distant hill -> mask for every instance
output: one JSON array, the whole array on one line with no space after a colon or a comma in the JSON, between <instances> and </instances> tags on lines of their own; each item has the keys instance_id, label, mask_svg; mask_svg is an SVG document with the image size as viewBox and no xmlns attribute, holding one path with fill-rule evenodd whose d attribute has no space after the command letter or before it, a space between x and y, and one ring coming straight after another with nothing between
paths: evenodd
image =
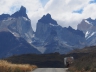
<instances>
[{"instance_id":1,"label":"distant hill","mask_svg":"<svg viewBox=\"0 0 96 72\"><path fill-rule=\"evenodd\" d=\"M85 69L90 63L90 66L94 67L93 63L95 63L96 59L95 61L96 57L95 59L96 55L96 46L89 46L91 47L86 47L82 49L75 50L68 54L64 54L62 55L58 53L43 54L38 54L40 55L36 54L26 54L20 55L9 57L4 60L6 60L13 63L18 63L27 64L25 63L29 64L36 65L40 68L45 68L43 67L47 68L51 67L56 68L60 68L58 67L62 68L60 67L64 68L65 67L64 64L64 58L66 57L73 56L74 58L74 64L70 67L76 67L78 69L80 65L81 68L80 69L84 67ZM81 65L85 64L84 65L84 66Z\"/></svg>"},{"instance_id":2,"label":"distant hill","mask_svg":"<svg viewBox=\"0 0 96 72\"><path fill-rule=\"evenodd\" d=\"M38 54L40 55L36 54L25 54L17 56L13 56L5 59L8 61L14 63L26 64L27 62L27 64L36 65L40 68L47 68L45 67L50 68L48 67L55 68L64 68L64 59L65 55L61 55L58 53L53 53L49 54Z\"/></svg>"}]
</instances>

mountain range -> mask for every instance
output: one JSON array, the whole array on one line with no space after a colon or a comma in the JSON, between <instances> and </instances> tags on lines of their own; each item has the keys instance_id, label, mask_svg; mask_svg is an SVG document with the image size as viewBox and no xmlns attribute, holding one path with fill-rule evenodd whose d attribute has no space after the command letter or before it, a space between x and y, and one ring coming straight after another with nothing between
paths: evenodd
<instances>
[{"instance_id":1,"label":"mountain range","mask_svg":"<svg viewBox=\"0 0 96 72\"><path fill-rule=\"evenodd\" d=\"M96 19L92 20L94 19L88 18L87 19L83 19L81 23L77 25L79 26L77 26L78 30L84 31L82 32L85 34L86 44L88 46L92 46L96 45Z\"/></svg>"},{"instance_id":2,"label":"mountain range","mask_svg":"<svg viewBox=\"0 0 96 72\"><path fill-rule=\"evenodd\" d=\"M78 24L77 29L78 30L73 29L71 26L67 27L63 27L58 24L56 20L53 19L49 13L45 15L42 16L41 19L38 20L36 28L36 31L33 31L31 24L31 20L28 17L26 13L26 8L22 6L21 6L20 10L11 15L7 14L4 14L0 15L0 52L1 50L0 58L2 57L6 57L14 55L23 54L33 53L40 54L52 53L59 52L61 54L65 54L75 49L80 49L86 46L89 46L96 45L96 24L96 20L90 19L92 18L84 19Z\"/></svg>"}]
</instances>

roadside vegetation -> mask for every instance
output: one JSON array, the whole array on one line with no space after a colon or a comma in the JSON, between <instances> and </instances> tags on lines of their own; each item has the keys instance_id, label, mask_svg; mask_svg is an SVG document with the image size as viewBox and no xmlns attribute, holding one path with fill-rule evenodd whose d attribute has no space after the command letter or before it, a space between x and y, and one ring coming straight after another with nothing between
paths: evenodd
<instances>
[{"instance_id":1,"label":"roadside vegetation","mask_svg":"<svg viewBox=\"0 0 96 72\"><path fill-rule=\"evenodd\" d=\"M82 49L82 51L88 53L84 55L83 55L79 58L75 60L73 64L69 67L70 72L96 72L96 46L92 46L94 47L90 47Z\"/></svg>"},{"instance_id":2,"label":"roadside vegetation","mask_svg":"<svg viewBox=\"0 0 96 72\"><path fill-rule=\"evenodd\" d=\"M17 64L26 64L35 65L40 68L63 68L64 66L64 59L65 55L62 55L58 53L52 53L48 54L26 54L20 55L9 57L4 60L8 60L6 61L11 62Z\"/></svg>"},{"instance_id":3,"label":"roadside vegetation","mask_svg":"<svg viewBox=\"0 0 96 72\"><path fill-rule=\"evenodd\" d=\"M24 64L13 64L4 60L0 60L0 72L28 72L34 70L36 68L38 67L34 65Z\"/></svg>"}]
</instances>

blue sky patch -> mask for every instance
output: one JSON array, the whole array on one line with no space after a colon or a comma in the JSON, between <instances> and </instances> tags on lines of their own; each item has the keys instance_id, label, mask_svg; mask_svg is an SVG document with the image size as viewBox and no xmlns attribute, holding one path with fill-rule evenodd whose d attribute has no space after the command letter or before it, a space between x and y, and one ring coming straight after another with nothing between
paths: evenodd
<instances>
[{"instance_id":1,"label":"blue sky patch","mask_svg":"<svg viewBox=\"0 0 96 72\"><path fill-rule=\"evenodd\" d=\"M17 11L19 11L21 6L15 7L17 6L12 6L10 9L11 12L13 13ZM28 10L26 8L26 13L28 13Z\"/></svg>"},{"instance_id":2,"label":"blue sky patch","mask_svg":"<svg viewBox=\"0 0 96 72\"><path fill-rule=\"evenodd\" d=\"M78 10L73 11L73 13L77 13L82 14L83 10L83 8Z\"/></svg>"},{"instance_id":3,"label":"blue sky patch","mask_svg":"<svg viewBox=\"0 0 96 72\"><path fill-rule=\"evenodd\" d=\"M12 6L10 9L10 10L12 14L20 9L20 7Z\"/></svg>"},{"instance_id":4,"label":"blue sky patch","mask_svg":"<svg viewBox=\"0 0 96 72\"><path fill-rule=\"evenodd\" d=\"M91 0L89 3L91 4L92 3L96 3L96 0Z\"/></svg>"},{"instance_id":5,"label":"blue sky patch","mask_svg":"<svg viewBox=\"0 0 96 72\"><path fill-rule=\"evenodd\" d=\"M46 5L49 0L40 0L42 4L43 7Z\"/></svg>"}]
</instances>

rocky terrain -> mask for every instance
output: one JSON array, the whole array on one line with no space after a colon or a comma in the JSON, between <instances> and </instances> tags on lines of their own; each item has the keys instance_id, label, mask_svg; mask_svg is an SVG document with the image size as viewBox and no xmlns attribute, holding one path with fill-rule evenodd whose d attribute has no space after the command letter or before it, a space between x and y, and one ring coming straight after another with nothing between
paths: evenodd
<instances>
[{"instance_id":1,"label":"rocky terrain","mask_svg":"<svg viewBox=\"0 0 96 72\"><path fill-rule=\"evenodd\" d=\"M22 6L21 6L20 10L17 11L11 15L7 14L4 14L0 15L0 33L3 35L2 33L4 32L4 36L1 36L0 39L1 43L0 41L1 49L1 55L0 57L13 56L11 55L17 54L15 55L21 54L32 53L41 54L39 53L45 54L59 52L61 54L66 54L75 49L81 49L85 47L86 46L92 46L96 45L96 19L94 20L90 18L86 19L84 19L78 24L77 29L78 30L73 29L71 26L67 27L63 27L59 25L57 21L52 18L51 14L48 13L48 14L42 16L38 21L36 25L36 31L33 31L31 21L28 17L26 12L26 8ZM26 51L25 51L24 47L19 47L21 46L21 42L20 44L21 39L23 39L22 42L24 41L24 44L26 40L26 42L28 46L26 46ZM15 40L12 41L12 37L13 37L19 40L15 43L18 43L18 45L14 45L15 41ZM8 34L9 36L10 37L3 38L3 37ZM11 40L12 42L10 42ZM2 43L3 41L3 45ZM6 44L7 42L7 46ZM11 45L12 43L12 47ZM16 47L18 46L18 48ZM31 47L28 47L29 46ZM31 49L33 50L30 50ZM19 52L16 52L17 51Z\"/></svg>"}]
</instances>

